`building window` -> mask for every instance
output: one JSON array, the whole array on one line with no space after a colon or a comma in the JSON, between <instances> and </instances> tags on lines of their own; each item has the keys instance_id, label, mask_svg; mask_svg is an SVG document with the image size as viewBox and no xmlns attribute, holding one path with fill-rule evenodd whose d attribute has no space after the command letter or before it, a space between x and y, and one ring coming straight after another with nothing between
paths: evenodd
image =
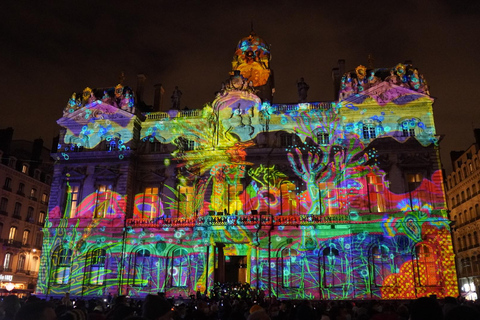
<instances>
[{"instance_id":1,"label":"building window","mask_svg":"<svg viewBox=\"0 0 480 320\"><path fill-rule=\"evenodd\" d=\"M10 228L9 235L8 239L11 244L14 240L15 240L17 232L17 227L13 226Z\"/></svg>"},{"instance_id":2,"label":"building window","mask_svg":"<svg viewBox=\"0 0 480 320\"><path fill-rule=\"evenodd\" d=\"M26 221L32 223L34 222L33 214L34 216L34 208L32 207L28 207L27 212L27 214Z\"/></svg>"},{"instance_id":3,"label":"building window","mask_svg":"<svg viewBox=\"0 0 480 320\"><path fill-rule=\"evenodd\" d=\"M6 198L2 197L0 201L0 214L7 215L8 215L7 211L8 203L8 198Z\"/></svg>"},{"instance_id":4,"label":"building window","mask_svg":"<svg viewBox=\"0 0 480 320\"><path fill-rule=\"evenodd\" d=\"M153 219L161 216L164 212L160 212L161 210L159 198L159 187L147 187L142 195L135 207L136 212L135 216L144 219Z\"/></svg>"},{"instance_id":5,"label":"building window","mask_svg":"<svg viewBox=\"0 0 480 320\"><path fill-rule=\"evenodd\" d=\"M462 203L465 202L465 193L463 190L461 193L461 199Z\"/></svg>"},{"instance_id":6,"label":"building window","mask_svg":"<svg viewBox=\"0 0 480 320\"><path fill-rule=\"evenodd\" d=\"M420 244L415 247L416 257L416 270L417 284L420 286L439 286L439 277L438 268L435 256L430 246L424 244Z\"/></svg>"},{"instance_id":7,"label":"building window","mask_svg":"<svg viewBox=\"0 0 480 320\"><path fill-rule=\"evenodd\" d=\"M415 133L416 121L414 120L406 120L401 123L402 132L402 136L405 137L415 137Z\"/></svg>"},{"instance_id":8,"label":"building window","mask_svg":"<svg viewBox=\"0 0 480 320\"><path fill-rule=\"evenodd\" d=\"M378 286L382 286L386 277L392 273L392 266L393 266L388 247L384 245L380 245L372 248L372 267L373 275L372 280L374 281L374 285Z\"/></svg>"},{"instance_id":9,"label":"building window","mask_svg":"<svg viewBox=\"0 0 480 320\"><path fill-rule=\"evenodd\" d=\"M25 184L23 183L19 183L19 188L18 186L17 194L24 196L25 195L24 191L25 187Z\"/></svg>"},{"instance_id":10,"label":"building window","mask_svg":"<svg viewBox=\"0 0 480 320\"><path fill-rule=\"evenodd\" d=\"M367 189L369 200L370 212L384 212L386 209L384 193L384 185L380 177L373 175L367 175L366 180L367 178Z\"/></svg>"},{"instance_id":11,"label":"building window","mask_svg":"<svg viewBox=\"0 0 480 320\"><path fill-rule=\"evenodd\" d=\"M21 212L22 204L18 202L16 202L15 205L14 210L13 217L18 218L21 216Z\"/></svg>"},{"instance_id":12,"label":"building window","mask_svg":"<svg viewBox=\"0 0 480 320\"><path fill-rule=\"evenodd\" d=\"M338 250L334 248L327 248L323 250L323 257L322 255L323 263L323 281L325 287L336 287L340 286L345 283L346 276L345 271L345 262L341 258Z\"/></svg>"},{"instance_id":13,"label":"building window","mask_svg":"<svg viewBox=\"0 0 480 320\"><path fill-rule=\"evenodd\" d=\"M376 138L376 128L375 124L371 123L365 123L364 122L362 131L363 133L363 139L372 139Z\"/></svg>"},{"instance_id":14,"label":"building window","mask_svg":"<svg viewBox=\"0 0 480 320\"><path fill-rule=\"evenodd\" d=\"M467 199L470 199L471 197L471 193L470 188L467 188L466 193L467 191Z\"/></svg>"},{"instance_id":15,"label":"building window","mask_svg":"<svg viewBox=\"0 0 480 320\"><path fill-rule=\"evenodd\" d=\"M77 209L77 207L79 199L79 186L77 185L70 186L68 183L67 188L67 195L66 206L67 218L71 218L75 217Z\"/></svg>"},{"instance_id":16,"label":"building window","mask_svg":"<svg viewBox=\"0 0 480 320\"><path fill-rule=\"evenodd\" d=\"M30 231L28 230L24 230L22 240L22 245L27 245L29 241L29 237Z\"/></svg>"},{"instance_id":17,"label":"building window","mask_svg":"<svg viewBox=\"0 0 480 320\"><path fill-rule=\"evenodd\" d=\"M25 271L25 263L26 259L25 255L21 254L22 255L19 255L17 266L17 272L21 272Z\"/></svg>"},{"instance_id":18,"label":"building window","mask_svg":"<svg viewBox=\"0 0 480 320\"><path fill-rule=\"evenodd\" d=\"M411 174L407 174L407 176L408 190L411 192L415 190L415 189L419 187L423 179L423 177L421 173L409 173Z\"/></svg>"},{"instance_id":19,"label":"building window","mask_svg":"<svg viewBox=\"0 0 480 320\"><path fill-rule=\"evenodd\" d=\"M151 259L150 252L145 249L141 249L135 253L134 273L133 280L133 285L136 286L146 287L149 283L149 274L151 266Z\"/></svg>"},{"instance_id":20,"label":"building window","mask_svg":"<svg viewBox=\"0 0 480 320\"><path fill-rule=\"evenodd\" d=\"M111 213L111 189L112 189L111 185L99 185L96 192L96 203L95 207L94 216L96 218L101 218L106 217L108 213Z\"/></svg>"},{"instance_id":21,"label":"building window","mask_svg":"<svg viewBox=\"0 0 480 320\"><path fill-rule=\"evenodd\" d=\"M89 263L90 268L89 277L89 283L92 285L103 285L104 283L105 272L106 252L104 249L96 249L89 252L89 257L87 260Z\"/></svg>"},{"instance_id":22,"label":"building window","mask_svg":"<svg viewBox=\"0 0 480 320\"><path fill-rule=\"evenodd\" d=\"M68 284L70 276L70 271L72 256L72 250L63 248L59 246L55 251L53 255L52 260L53 266L57 267L54 269L55 275L54 279L56 284Z\"/></svg>"},{"instance_id":23,"label":"building window","mask_svg":"<svg viewBox=\"0 0 480 320\"><path fill-rule=\"evenodd\" d=\"M22 166L21 172L25 174L28 174L28 169L29 169L28 165L24 164Z\"/></svg>"},{"instance_id":24,"label":"building window","mask_svg":"<svg viewBox=\"0 0 480 320\"><path fill-rule=\"evenodd\" d=\"M42 225L44 224L45 220L45 212L41 211L40 210L39 216L38 223Z\"/></svg>"},{"instance_id":25,"label":"building window","mask_svg":"<svg viewBox=\"0 0 480 320\"><path fill-rule=\"evenodd\" d=\"M189 261L187 251L184 249L176 249L173 251L172 262L172 273L171 271L172 279L172 287L187 287L187 282L189 265Z\"/></svg>"},{"instance_id":26,"label":"building window","mask_svg":"<svg viewBox=\"0 0 480 320\"><path fill-rule=\"evenodd\" d=\"M327 132L321 131L323 130L318 130L316 133L317 143L323 145L328 145L330 142L330 134Z\"/></svg>"},{"instance_id":27,"label":"building window","mask_svg":"<svg viewBox=\"0 0 480 320\"><path fill-rule=\"evenodd\" d=\"M11 189L12 185L12 179L8 177L5 179L4 186L3 188L10 191L13 189Z\"/></svg>"},{"instance_id":28,"label":"building window","mask_svg":"<svg viewBox=\"0 0 480 320\"><path fill-rule=\"evenodd\" d=\"M194 191L193 187L184 187L180 186L179 189L180 200L178 204L179 206L178 211L179 215L181 215L184 217L191 217L193 213L194 207Z\"/></svg>"},{"instance_id":29,"label":"building window","mask_svg":"<svg viewBox=\"0 0 480 320\"><path fill-rule=\"evenodd\" d=\"M30 194L30 199L35 200L36 200L36 196L37 190L34 188L32 188Z\"/></svg>"},{"instance_id":30,"label":"building window","mask_svg":"<svg viewBox=\"0 0 480 320\"><path fill-rule=\"evenodd\" d=\"M293 138L292 134L291 134L286 133L281 135L281 146L284 147L288 147L293 146Z\"/></svg>"},{"instance_id":31,"label":"building window","mask_svg":"<svg viewBox=\"0 0 480 320\"><path fill-rule=\"evenodd\" d=\"M300 257L297 251L293 249L289 248L284 248L281 253L281 264L280 269L282 273L281 277L282 281L282 286L285 288L298 288L300 285L300 277L301 273L300 262Z\"/></svg>"},{"instance_id":32,"label":"building window","mask_svg":"<svg viewBox=\"0 0 480 320\"><path fill-rule=\"evenodd\" d=\"M41 201L43 204L47 204L48 202L48 194L44 193L43 193Z\"/></svg>"},{"instance_id":33,"label":"building window","mask_svg":"<svg viewBox=\"0 0 480 320\"><path fill-rule=\"evenodd\" d=\"M3 266L5 271L11 271L12 255L12 253L6 253L5 255L4 262Z\"/></svg>"}]
</instances>

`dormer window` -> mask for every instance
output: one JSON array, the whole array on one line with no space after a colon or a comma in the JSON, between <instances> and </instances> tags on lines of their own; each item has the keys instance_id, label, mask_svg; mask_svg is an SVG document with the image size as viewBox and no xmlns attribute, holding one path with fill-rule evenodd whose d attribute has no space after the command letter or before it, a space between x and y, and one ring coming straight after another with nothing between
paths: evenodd
<instances>
[{"instance_id":1,"label":"dormer window","mask_svg":"<svg viewBox=\"0 0 480 320\"><path fill-rule=\"evenodd\" d=\"M370 120L363 123L363 128L362 133L363 131L363 139L375 139L376 137L376 124L371 120Z\"/></svg>"},{"instance_id":2,"label":"dormer window","mask_svg":"<svg viewBox=\"0 0 480 320\"><path fill-rule=\"evenodd\" d=\"M28 165L24 164L22 166L21 172L25 174L28 174L28 169L29 169Z\"/></svg>"}]
</instances>

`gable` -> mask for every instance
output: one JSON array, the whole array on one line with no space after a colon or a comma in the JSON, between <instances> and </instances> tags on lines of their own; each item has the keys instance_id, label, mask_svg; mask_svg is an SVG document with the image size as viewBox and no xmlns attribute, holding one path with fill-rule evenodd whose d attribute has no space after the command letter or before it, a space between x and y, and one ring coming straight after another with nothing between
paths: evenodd
<instances>
[{"instance_id":1,"label":"gable","mask_svg":"<svg viewBox=\"0 0 480 320\"><path fill-rule=\"evenodd\" d=\"M124 127L127 125L134 116L134 114L118 108L109 104L99 101L94 102L74 111L74 112L67 114L56 122L63 127L79 126L83 126L89 123L94 122L100 120L110 120L115 122Z\"/></svg>"}]
</instances>

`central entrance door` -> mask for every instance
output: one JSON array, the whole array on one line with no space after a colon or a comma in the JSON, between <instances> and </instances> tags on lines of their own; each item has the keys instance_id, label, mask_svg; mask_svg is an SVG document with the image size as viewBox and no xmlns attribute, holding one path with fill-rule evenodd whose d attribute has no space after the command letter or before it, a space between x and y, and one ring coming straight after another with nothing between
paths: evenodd
<instances>
[{"instance_id":1,"label":"central entrance door","mask_svg":"<svg viewBox=\"0 0 480 320\"><path fill-rule=\"evenodd\" d=\"M225 256L225 282L231 283L238 282L243 283L247 282L247 256Z\"/></svg>"}]
</instances>

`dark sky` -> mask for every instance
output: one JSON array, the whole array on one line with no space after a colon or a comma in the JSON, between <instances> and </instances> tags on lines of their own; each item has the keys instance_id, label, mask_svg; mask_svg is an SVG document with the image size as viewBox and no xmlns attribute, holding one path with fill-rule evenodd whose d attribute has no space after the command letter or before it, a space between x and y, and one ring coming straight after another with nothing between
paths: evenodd
<instances>
[{"instance_id":1,"label":"dark sky","mask_svg":"<svg viewBox=\"0 0 480 320\"><path fill-rule=\"evenodd\" d=\"M14 126L16 139L31 139L42 137L48 146L58 130L56 122L72 93L86 88L116 86L121 70L126 74L125 84L136 87L136 74L143 73L147 76L146 102L153 103L153 84L162 83L166 91L167 103L176 84L183 93L182 104L194 109L212 100L231 69L231 61L237 41L249 34L252 20L256 33L271 44L272 60L271 65L275 72L276 91L274 103L297 101L296 82L302 76L310 86L308 101L326 101L334 99L331 72L338 59L346 59L347 70L366 63L368 54L374 55L375 67L390 67L410 59L428 81L431 93L436 99L434 106L437 133L446 135L441 145L444 167L450 171L449 151L467 148L473 141L472 127L480 126L480 106L475 97L479 90L480 60L480 4L464 4L455 0L359 1L206 1L122 1L63 1L5 1L0 12L0 92L2 99L0 128Z\"/></svg>"}]
</instances>

